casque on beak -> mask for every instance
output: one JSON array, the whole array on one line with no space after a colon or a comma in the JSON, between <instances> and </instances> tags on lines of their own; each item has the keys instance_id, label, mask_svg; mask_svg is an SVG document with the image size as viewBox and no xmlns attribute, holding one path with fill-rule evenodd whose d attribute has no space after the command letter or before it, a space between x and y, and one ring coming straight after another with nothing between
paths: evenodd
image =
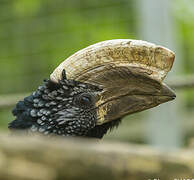
<instances>
[{"instance_id":1,"label":"casque on beak","mask_svg":"<svg viewBox=\"0 0 194 180\"><path fill-rule=\"evenodd\" d=\"M160 104L174 99L176 96L173 91L162 82L165 77L170 70L173 64L175 56L173 52L166 48L154 44L138 40L119 39L115 40L111 40L98 43L79 51L67 59L57 67L50 77L52 81L57 82L60 80L63 69L66 69L67 78L95 85L101 87L103 91L98 94L98 98L96 103L98 114L98 125L117 119L126 115L145 110L156 106Z\"/></svg>"}]
</instances>

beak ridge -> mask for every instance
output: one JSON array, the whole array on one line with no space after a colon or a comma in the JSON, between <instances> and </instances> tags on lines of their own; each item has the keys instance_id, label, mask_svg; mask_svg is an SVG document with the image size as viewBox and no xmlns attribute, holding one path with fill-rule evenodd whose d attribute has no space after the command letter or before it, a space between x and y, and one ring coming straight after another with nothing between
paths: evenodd
<instances>
[{"instance_id":1,"label":"beak ridge","mask_svg":"<svg viewBox=\"0 0 194 180\"><path fill-rule=\"evenodd\" d=\"M161 96L164 96L169 98L169 101L175 99L176 98L176 94L175 93L171 88L166 85L167 84L162 83L161 94Z\"/></svg>"}]
</instances>

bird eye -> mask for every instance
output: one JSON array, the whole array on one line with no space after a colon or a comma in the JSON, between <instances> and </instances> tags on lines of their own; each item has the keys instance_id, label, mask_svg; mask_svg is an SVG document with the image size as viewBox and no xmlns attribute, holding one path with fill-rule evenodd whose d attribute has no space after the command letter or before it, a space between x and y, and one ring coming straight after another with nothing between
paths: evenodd
<instances>
[{"instance_id":1,"label":"bird eye","mask_svg":"<svg viewBox=\"0 0 194 180\"><path fill-rule=\"evenodd\" d=\"M93 104L93 99L92 95L87 93L84 93L80 95L79 94L78 101L81 106L87 107L91 107Z\"/></svg>"}]
</instances>

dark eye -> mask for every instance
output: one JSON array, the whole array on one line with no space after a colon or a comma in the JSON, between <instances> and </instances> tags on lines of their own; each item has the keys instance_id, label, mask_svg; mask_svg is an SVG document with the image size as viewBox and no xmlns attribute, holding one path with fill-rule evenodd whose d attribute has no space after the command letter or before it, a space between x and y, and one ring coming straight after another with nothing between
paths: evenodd
<instances>
[{"instance_id":1,"label":"dark eye","mask_svg":"<svg viewBox=\"0 0 194 180\"><path fill-rule=\"evenodd\" d=\"M80 94L78 97L77 101L79 104L80 105L86 107L92 107L94 103L94 100L92 95L88 93L82 93L84 94Z\"/></svg>"}]
</instances>

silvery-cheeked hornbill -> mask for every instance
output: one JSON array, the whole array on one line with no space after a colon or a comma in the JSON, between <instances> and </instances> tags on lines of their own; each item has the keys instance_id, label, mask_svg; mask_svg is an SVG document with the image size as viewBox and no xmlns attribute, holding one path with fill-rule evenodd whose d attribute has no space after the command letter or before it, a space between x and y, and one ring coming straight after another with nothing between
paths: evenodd
<instances>
[{"instance_id":1,"label":"silvery-cheeked hornbill","mask_svg":"<svg viewBox=\"0 0 194 180\"><path fill-rule=\"evenodd\" d=\"M175 56L173 52L166 48L154 44L139 40L121 39L111 40L98 43L79 51L71 56L59 65L51 75L49 79L44 82L37 90L23 100L18 102L16 106L13 110L13 114L17 118L8 125L11 130L23 130L28 133L39 132L48 135L77 136L93 137L102 138L107 131L120 123L122 117L129 114L145 110L156 106L160 104L174 99L175 95L172 90L165 85L162 81L172 67Z\"/></svg>"}]
</instances>

